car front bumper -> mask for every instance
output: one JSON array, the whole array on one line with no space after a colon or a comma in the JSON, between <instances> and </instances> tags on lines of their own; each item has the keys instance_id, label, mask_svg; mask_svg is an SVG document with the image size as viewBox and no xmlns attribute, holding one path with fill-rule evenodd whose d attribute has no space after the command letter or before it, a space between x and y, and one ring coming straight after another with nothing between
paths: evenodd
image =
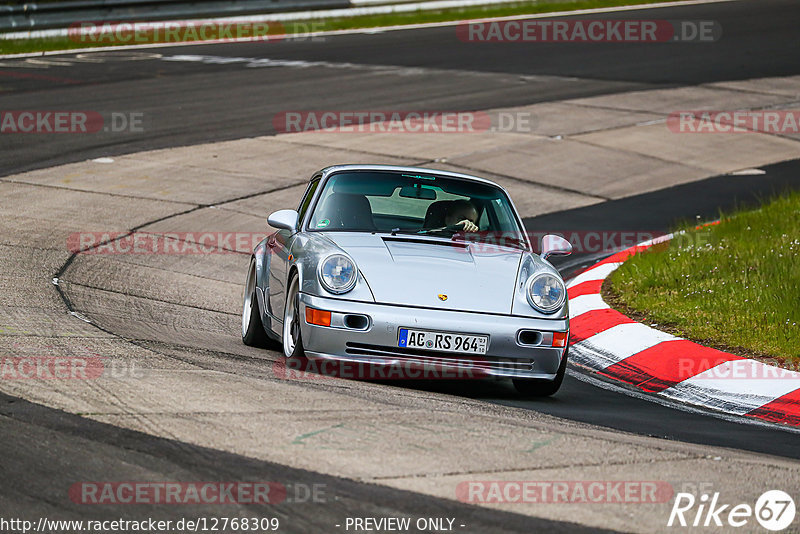
<instances>
[{"instance_id":1,"label":"car front bumper","mask_svg":"<svg viewBox=\"0 0 800 534\"><path fill-rule=\"evenodd\" d=\"M566 351L566 347L551 347L553 332L567 332L569 327L568 319L543 319L419 308L349 301L315 296L300 293L301 334L305 351L309 359L334 360L372 366L391 366L402 371L395 378L464 378L490 376L547 379L554 379ZM489 335L486 355L473 355L398 347L399 329L404 327L424 330ZM304 319L307 307L333 312L331 326L320 326L307 323ZM430 374L402 376L404 369L434 369ZM520 331L526 331L524 343L520 342Z\"/></svg>"}]
</instances>

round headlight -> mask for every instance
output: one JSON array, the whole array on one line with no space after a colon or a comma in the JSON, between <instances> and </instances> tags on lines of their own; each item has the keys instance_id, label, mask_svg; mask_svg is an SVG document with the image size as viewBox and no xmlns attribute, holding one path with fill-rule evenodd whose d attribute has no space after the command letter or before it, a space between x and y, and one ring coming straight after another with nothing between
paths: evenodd
<instances>
[{"instance_id":1,"label":"round headlight","mask_svg":"<svg viewBox=\"0 0 800 534\"><path fill-rule=\"evenodd\" d=\"M354 262L347 256L340 254L333 254L320 262L318 270L319 279L323 286L329 291L333 293L339 294L346 293L354 288L357 278L357 269Z\"/></svg>"},{"instance_id":2,"label":"round headlight","mask_svg":"<svg viewBox=\"0 0 800 534\"><path fill-rule=\"evenodd\" d=\"M548 273L532 276L528 283L528 298L529 302L532 306L545 313L550 313L554 312L561 307L565 300L566 292L563 282L558 277Z\"/></svg>"}]
</instances>

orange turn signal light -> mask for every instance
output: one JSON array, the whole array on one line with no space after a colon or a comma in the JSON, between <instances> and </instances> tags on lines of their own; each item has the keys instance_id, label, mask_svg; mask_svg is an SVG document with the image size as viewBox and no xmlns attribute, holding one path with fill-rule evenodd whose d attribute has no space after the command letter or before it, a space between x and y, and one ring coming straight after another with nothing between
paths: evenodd
<instances>
[{"instance_id":1,"label":"orange turn signal light","mask_svg":"<svg viewBox=\"0 0 800 534\"><path fill-rule=\"evenodd\" d=\"M331 312L315 309L310 307L306 307L305 316L306 322L310 324L322 326L330 326L331 322Z\"/></svg>"},{"instance_id":2,"label":"orange turn signal light","mask_svg":"<svg viewBox=\"0 0 800 534\"><path fill-rule=\"evenodd\" d=\"M554 332L553 335L552 347L566 347L568 338L569 336L569 332Z\"/></svg>"}]
</instances>

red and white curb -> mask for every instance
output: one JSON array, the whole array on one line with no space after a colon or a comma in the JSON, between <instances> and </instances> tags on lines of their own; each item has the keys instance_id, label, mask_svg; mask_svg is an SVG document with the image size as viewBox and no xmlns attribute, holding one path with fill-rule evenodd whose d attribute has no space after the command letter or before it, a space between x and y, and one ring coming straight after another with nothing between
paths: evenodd
<instances>
[{"instance_id":1,"label":"red and white curb","mask_svg":"<svg viewBox=\"0 0 800 534\"><path fill-rule=\"evenodd\" d=\"M568 284L570 315L570 358L572 362L606 377L633 385L646 392L691 405L704 407L728 414L751 417L771 422L800 427L800 373L787 370L700 345L641 324L610 307L601 297L601 286L606 277L631 256L672 237L668 235L635 246L612 255L573 278Z\"/></svg>"}]
</instances>

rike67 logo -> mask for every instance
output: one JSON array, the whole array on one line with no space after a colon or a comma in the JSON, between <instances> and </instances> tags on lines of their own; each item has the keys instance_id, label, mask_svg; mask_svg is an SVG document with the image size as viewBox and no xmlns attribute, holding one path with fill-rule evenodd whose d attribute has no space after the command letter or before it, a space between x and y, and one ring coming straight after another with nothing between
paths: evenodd
<instances>
[{"instance_id":1,"label":"rike67 logo","mask_svg":"<svg viewBox=\"0 0 800 534\"><path fill-rule=\"evenodd\" d=\"M749 524L753 518L764 528L771 531L782 531L791 525L795 517L796 511L795 504L791 496L781 490L771 490L762 494L757 500L754 506L744 503L733 505L720 502L720 493L716 492L711 495L704 493L698 499L693 494L680 492L676 496L667 526L696 527L742 527Z\"/></svg>"}]
</instances>

